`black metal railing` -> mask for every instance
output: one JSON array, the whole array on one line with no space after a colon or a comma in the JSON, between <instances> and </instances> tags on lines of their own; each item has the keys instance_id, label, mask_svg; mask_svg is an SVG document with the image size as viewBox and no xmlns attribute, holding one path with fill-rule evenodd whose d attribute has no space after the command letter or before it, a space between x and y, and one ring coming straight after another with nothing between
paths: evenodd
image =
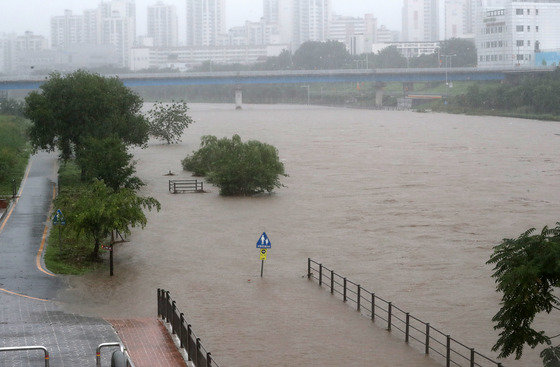
<instances>
[{"instance_id":1,"label":"black metal railing","mask_svg":"<svg viewBox=\"0 0 560 367\"><path fill-rule=\"evenodd\" d=\"M403 334L406 344L415 344L423 350L425 354L434 354L443 358L447 367L453 366L468 367L504 367L501 363L494 361L430 325L398 307L391 302L380 297L375 293L364 289L361 285L351 281L308 257L307 274L308 279L316 279L321 287L326 287L333 294L341 297L344 302L354 302L357 311L368 317L374 322L382 322L388 331L395 330Z\"/></svg>"},{"instance_id":2,"label":"black metal railing","mask_svg":"<svg viewBox=\"0 0 560 367\"><path fill-rule=\"evenodd\" d=\"M203 182L196 179L190 179L188 180L169 180L169 192L173 193L173 194L177 193L188 192L204 192Z\"/></svg>"},{"instance_id":3,"label":"black metal railing","mask_svg":"<svg viewBox=\"0 0 560 367\"><path fill-rule=\"evenodd\" d=\"M197 336L192 329L191 324L188 323L183 314L176 308L176 302L171 299L169 292L158 288L157 292L158 308L158 315L163 319L170 324L172 333L178 337L180 344L180 348L185 349L189 360L197 367L220 367L213 359L211 353L206 350Z\"/></svg>"}]
</instances>

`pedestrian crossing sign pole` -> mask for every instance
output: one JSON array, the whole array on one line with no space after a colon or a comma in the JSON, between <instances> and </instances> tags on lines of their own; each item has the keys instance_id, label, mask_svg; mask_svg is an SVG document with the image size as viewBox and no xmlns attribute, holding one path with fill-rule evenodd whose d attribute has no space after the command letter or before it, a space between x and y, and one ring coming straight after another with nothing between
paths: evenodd
<instances>
[{"instance_id":1,"label":"pedestrian crossing sign pole","mask_svg":"<svg viewBox=\"0 0 560 367\"><path fill-rule=\"evenodd\" d=\"M263 274L264 262L267 258L267 252L271 247L271 243L267 236L265 232L263 232L258 241L256 246L259 250L260 248L261 271L261 277L263 277Z\"/></svg>"}]
</instances>

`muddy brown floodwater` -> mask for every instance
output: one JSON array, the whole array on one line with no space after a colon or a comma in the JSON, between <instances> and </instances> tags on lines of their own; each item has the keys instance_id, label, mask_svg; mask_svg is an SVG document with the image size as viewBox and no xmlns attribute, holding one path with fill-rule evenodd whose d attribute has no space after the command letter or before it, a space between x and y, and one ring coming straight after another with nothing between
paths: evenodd
<instances>
[{"instance_id":1,"label":"muddy brown floodwater","mask_svg":"<svg viewBox=\"0 0 560 367\"><path fill-rule=\"evenodd\" d=\"M490 349L497 337L490 320L500 304L487 262L493 246L505 237L514 237L529 228L553 224L560 219L560 123L505 118L291 106L247 106L241 111L234 111L232 105L192 105L191 113L196 121L185 133L182 144L168 146L152 141L147 149L134 151L139 175L147 184L143 193L156 197L162 203L162 211L149 213L149 225L143 230L135 229L129 242L118 246L116 253L116 276L110 279L106 268L90 275L70 279L70 288L60 295L70 310L110 317L146 317L156 315L156 287L168 289L220 366L434 366L441 365L382 329L305 278L307 256L333 269L484 354L495 356ZM198 147L202 135L230 136L236 133L245 139L257 139L276 146L289 174L275 194L249 198L226 198L218 196L218 189L208 185L209 193L169 195L166 173L171 169L180 178L190 178L190 173L182 171L179 161ZM255 243L264 230L273 242L261 280L259 255ZM522 361L504 361L506 366L539 366L538 351L526 350ZM559 315L538 320L552 334L560 329Z\"/></svg>"}]
</instances>

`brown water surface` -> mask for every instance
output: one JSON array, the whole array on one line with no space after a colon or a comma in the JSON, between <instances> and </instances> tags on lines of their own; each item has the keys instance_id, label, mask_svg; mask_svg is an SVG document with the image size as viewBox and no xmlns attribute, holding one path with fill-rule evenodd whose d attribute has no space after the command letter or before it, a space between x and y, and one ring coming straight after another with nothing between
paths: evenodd
<instances>
[{"instance_id":1,"label":"brown water surface","mask_svg":"<svg viewBox=\"0 0 560 367\"><path fill-rule=\"evenodd\" d=\"M440 365L394 335L384 332L382 324L374 324L305 278L307 256L315 259L487 355L496 338L491 321L499 302L487 262L493 246L505 237L514 237L529 228L553 224L560 219L560 123L502 118L290 106L247 106L243 111L234 111L231 105L192 105L192 115L197 122L186 131L182 144L167 146L153 141L147 149L135 151L139 176L148 184L143 193L155 196L162 204L162 212L149 214L149 223L145 230L135 230L130 241L116 249L116 276L109 279L106 269L71 281L71 288L60 297L70 302L69 310L94 313L111 318L155 316L157 287L167 288L220 366L433 366ZM190 173L181 171L180 160L197 148L202 135L230 136L236 133L245 139L257 139L276 146L289 174L275 194L249 198L220 198L217 189L208 185L209 194L169 195L165 173L171 170L180 178L190 178ZM260 262L255 243L264 230L272 243L262 280L259 276ZM522 361L506 361L507 366L539 366L538 352L527 350ZM560 328L559 316L538 320L551 334Z\"/></svg>"}]
</instances>

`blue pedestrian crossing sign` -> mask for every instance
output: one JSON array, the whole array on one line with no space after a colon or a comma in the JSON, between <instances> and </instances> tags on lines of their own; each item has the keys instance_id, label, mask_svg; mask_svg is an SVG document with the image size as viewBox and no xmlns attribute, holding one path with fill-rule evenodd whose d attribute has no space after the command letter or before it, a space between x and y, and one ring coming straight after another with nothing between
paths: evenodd
<instances>
[{"instance_id":1,"label":"blue pedestrian crossing sign","mask_svg":"<svg viewBox=\"0 0 560 367\"><path fill-rule=\"evenodd\" d=\"M53 225L64 225L66 224L65 219L60 209L58 209L53 219Z\"/></svg>"},{"instance_id":2,"label":"blue pedestrian crossing sign","mask_svg":"<svg viewBox=\"0 0 560 367\"><path fill-rule=\"evenodd\" d=\"M265 232L262 233L264 234L262 234L257 242L256 246L257 248L261 248L270 249L271 247L271 243Z\"/></svg>"}]
</instances>

